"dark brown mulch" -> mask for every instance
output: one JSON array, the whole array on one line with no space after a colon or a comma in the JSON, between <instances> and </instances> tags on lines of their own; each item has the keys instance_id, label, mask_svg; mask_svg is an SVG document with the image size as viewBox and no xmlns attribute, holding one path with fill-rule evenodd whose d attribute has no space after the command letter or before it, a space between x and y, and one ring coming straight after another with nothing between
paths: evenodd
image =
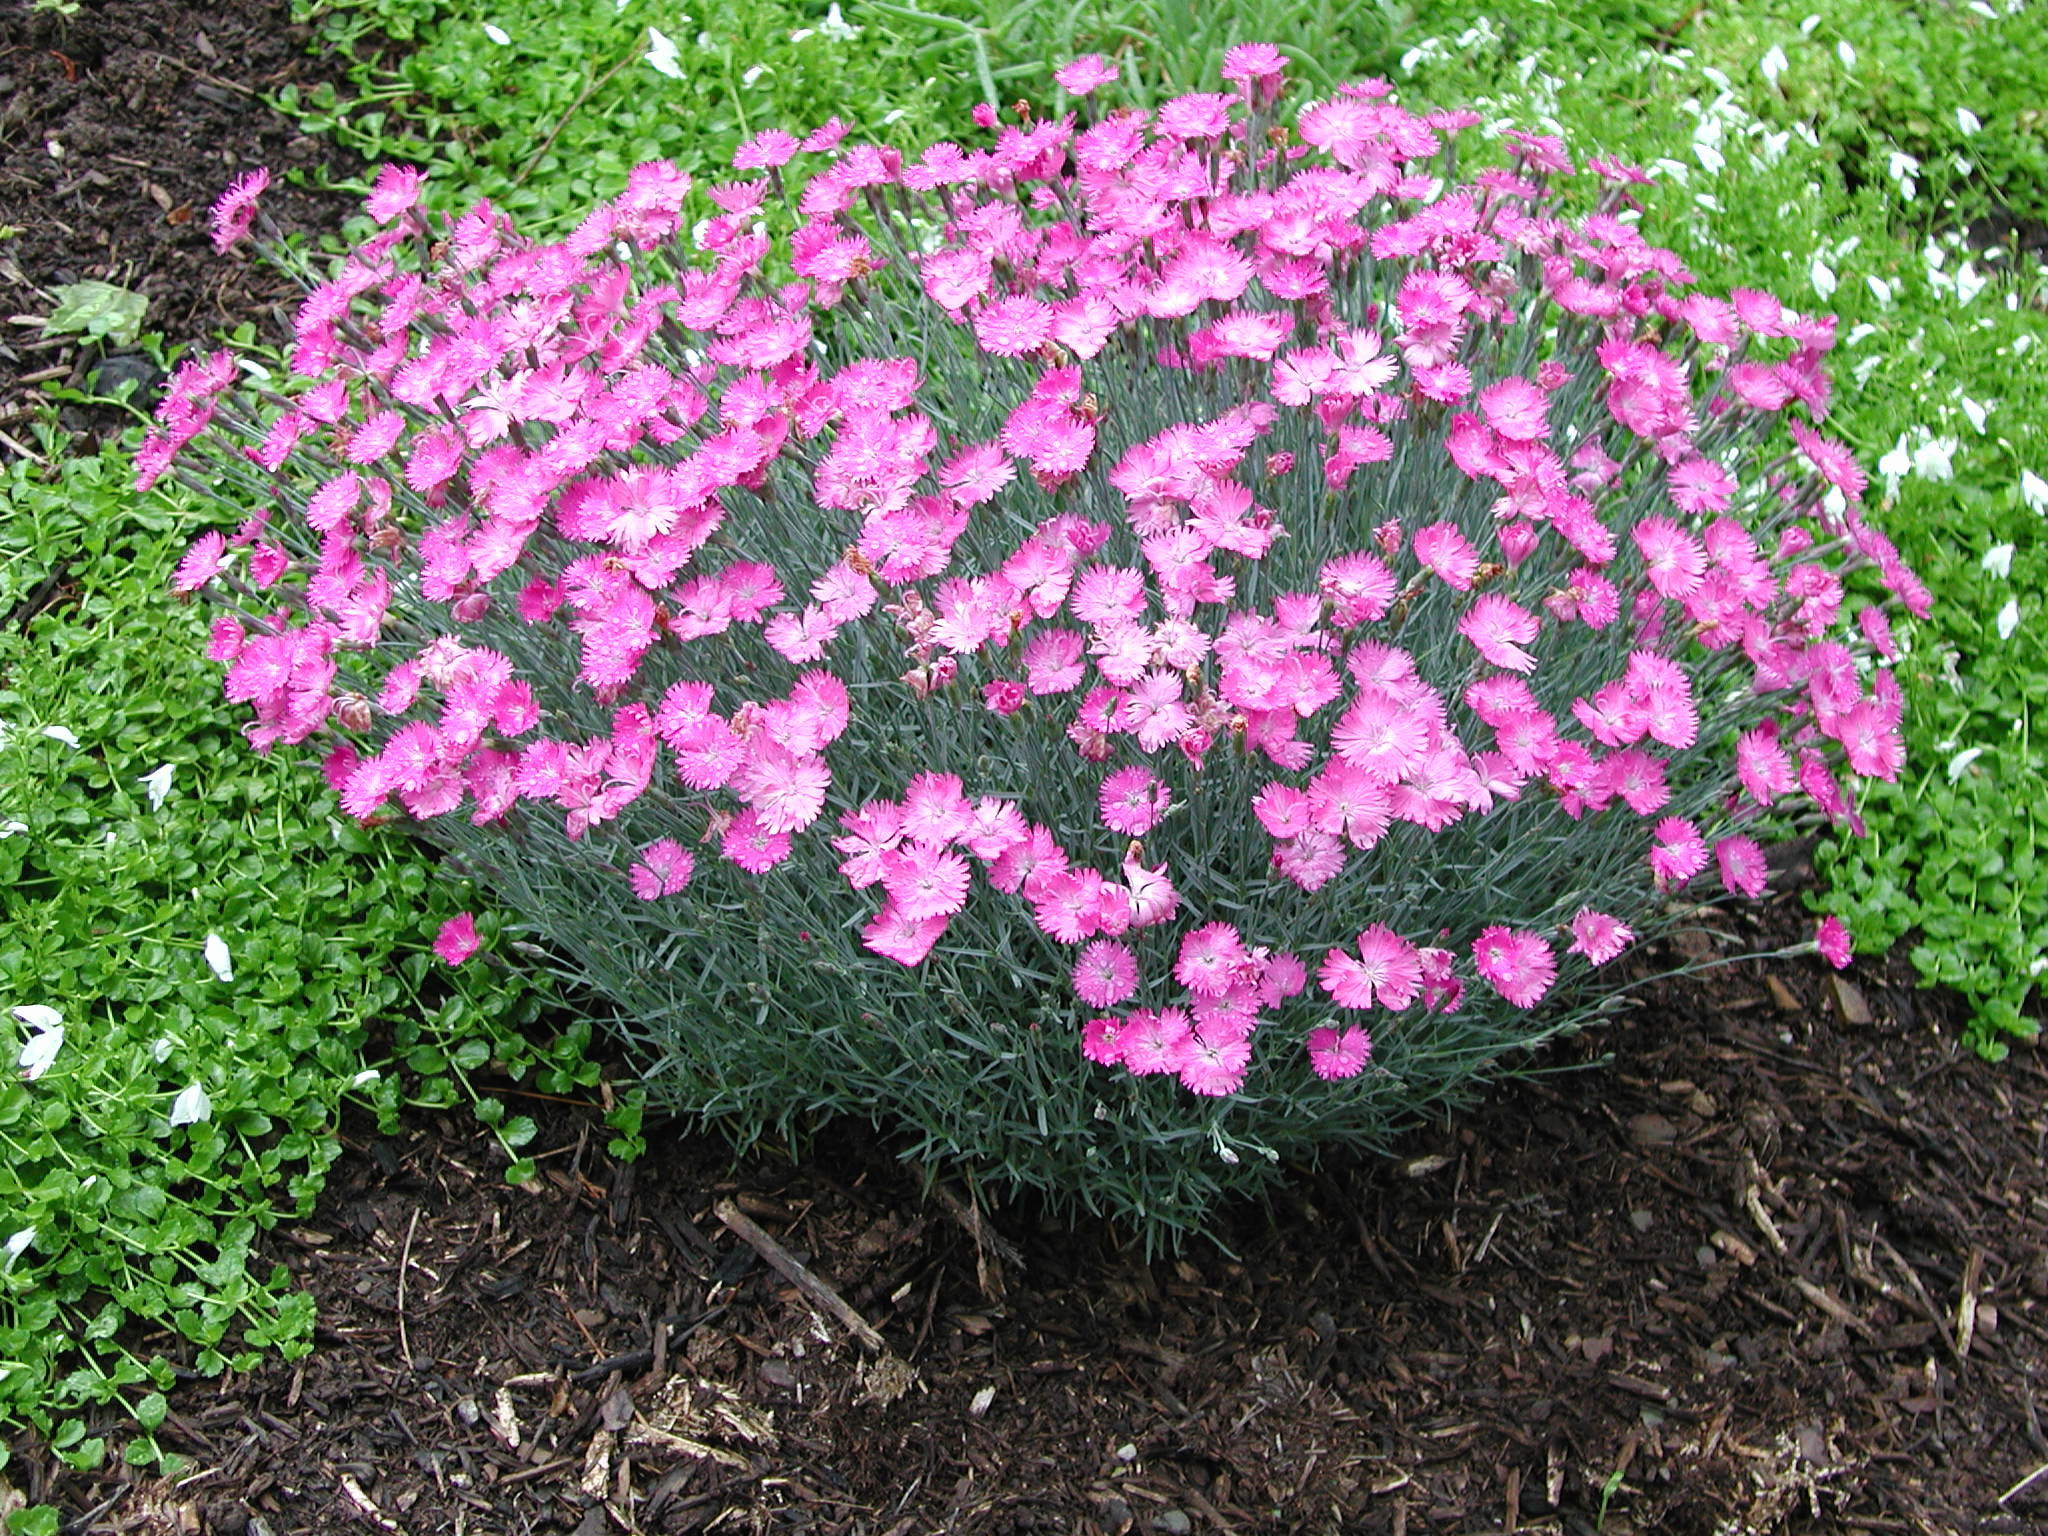
<instances>
[{"instance_id":1,"label":"dark brown mulch","mask_svg":"<svg viewBox=\"0 0 2048 1536\"><path fill-rule=\"evenodd\" d=\"M2029 1053L1995 1068L1963 1052L1900 967L1833 976L1803 960L1745 963L1655 988L1627 1021L1557 1049L1553 1076L1513 1086L1395 1159L1301 1175L1271 1210L1239 1212L1229 1240L1149 1262L1099 1223L1068 1226L1016 1205L978 1215L963 1188L933 1192L857 1133L832 1132L800 1161L731 1162L702 1138L669 1139L636 1168L610 1162L596 1112L545 1104L541 1174L527 1189L503 1186L489 1141L454 1117L421 1121L396 1140L354 1137L315 1216L270 1243L321 1301L319 1348L305 1360L183 1390L162 1439L193 1458L189 1473L142 1487L61 1474L48 1489L93 1532L600 1531L1032 1532L1547 1531L2032 1531L2048 1526L2048 1476L2009 1493L2048 1459L2037 1402L2048 1334L2048 1207L2041 1063ZM748 1225L793 1253L882 1339L873 1351L734 1229Z\"/></svg>"},{"instance_id":2,"label":"dark brown mulch","mask_svg":"<svg viewBox=\"0 0 2048 1536\"><path fill-rule=\"evenodd\" d=\"M17 232L0 243L0 429L21 440L37 386L45 379L104 393L125 376L151 382L155 372L138 352L110 359L103 348L42 336L40 325L13 318L48 316L54 287L87 279L111 282L150 299L143 327L179 344L257 317L291 295L288 282L243 251L221 258L212 251L208 210L229 180L262 164L276 177L265 210L285 229L335 228L349 201L287 184L287 171L319 165L340 176L359 169L346 153L304 137L260 99L291 83L309 84L324 72L305 52L308 30L292 26L284 0L83 0L76 16L32 8L29 0L0 0L0 221ZM67 425L90 432L117 429L125 414L71 408Z\"/></svg>"},{"instance_id":3,"label":"dark brown mulch","mask_svg":"<svg viewBox=\"0 0 2048 1536\"><path fill-rule=\"evenodd\" d=\"M853 1131L832 1131L802 1159L733 1165L707 1140L673 1139L634 1169L610 1163L594 1110L542 1102L541 1175L526 1189L503 1186L492 1142L458 1117L419 1120L392 1141L358 1130L314 1217L269 1239L321 1305L317 1351L246 1377L186 1383L161 1438L191 1460L174 1479L72 1474L22 1443L7 1477L72 1512L75 1533L805 1531L900 1536L929 1532L2029 1531L2048 1527L2048 1448L2037 1399L2048 1339L2048 1072L2031 1052L1994 1069L1954 1048L1954 1022L1898 968L1861 968L1845 986L1806 961L1736 966L1654 989L1624 1022L1556 1049L1548 1077L1516 1086L1388 1161L1302 1174L1269 1209L1238 1212L1228 1240L1149 1263L1099 1224L1064 1225L1020 1204L985 1213L956 1185L932 1191ZM151 295L151 325L180 336L253 315L283 295L247 261L211 257L203 212L230 174L322 157L252 97L309 68L276 0L108 0L66 20L16 2L0 12L0 220L23 230L0 247L9 313L42 313L38 288L99 276ZM12 325L0 332L0 433L24 407L22 377L94 357ZM339 200L289 192L270 201L288 223L332 228ZM807 1292L761 1256L791 1249L823 1289ZM879 1330L879 1350L856 1343L826 1294Z\"/></svg>"}]
</instances>

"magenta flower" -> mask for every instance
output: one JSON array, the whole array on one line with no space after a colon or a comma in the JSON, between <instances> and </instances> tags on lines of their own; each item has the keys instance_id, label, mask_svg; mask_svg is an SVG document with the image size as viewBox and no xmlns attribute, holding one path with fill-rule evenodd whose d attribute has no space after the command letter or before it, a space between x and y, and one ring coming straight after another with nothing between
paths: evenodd
<instances>
[{"instance_id":1,"label":"magenta flower","mask_svg":"<svg viewBox=\"0 0 2048 1536\"><path fill-rule=\"evenodd\" d=\"M1101 823L1110 830L1132 837L1142 837L1152 830L1164 816L1170 803L1170 793L1166 785L1147 769L1134 765L1116 771L1104 779L1099 794Z\"/></svg>"},{"instance_id":2,"label":"magenta flower","mask_svg":"<svg viewBox=\"0 0 2048 1536\"><path fill-rule=\"evenodd\" d=\"M1073 984L1076 994L1085 1002L1094 1007L1111 1007L1131 996L1137 990L1138 970L1135 956L1126 945L1110 939L1096 939L1084 948L1074 967Z\"/></svg>"},{"instance_id":3,"label":"magenta flower","mask_svg":"<svg viewBox=\"0 0 2048 1536\"><path fill-rule=\"evenodd\" d=\"M1472 945L1476 971L1495 991L1516 1007L1531 1008L1546 994L1556 974L1556 960L1548 943L1536 933L1493 926L1482 931Z\"/></svg>"},{"instance_id":4,"label":"magenta flower","mask_svg":"<svg viewBox=\"0 0 2048 1536\"><path fill-rule=\"evenodd\" d=\"M1570 920L1573 939L1568 951L1581 954L1595 965L1602 965L1620 955L1635 938L1630 926L1611 916L1587 907L1582 909Z\"/></svg>"},{"instance_id":5,"label":"magenta flower","mask_svg":"<svg viewBox=\"0 0 2048 1536\"><path fill-rule=\"evenodd\" d=\"M1850 931L1838 916L1828 915L1817 923L1815 942L1817 949L1833 968L1841 970L1848 966L1854 953Z\"/></svg>"},{"instance_id":6,"label":"magenta flower","mask_svg":"<svg viewBox=\"0 0 2048 1536\"><path fill-rule=\"evenodd\" d=\"M1375 924L1358 936L1356 955L1344 950L1330 950L1318 974L1321 986L1341 1008L1368 1009L1375 1006L1393 1010L1406 1008L1414 1002L1422 984L1421 964L1414 947L1384 924Z\"/></svg>"},{"instance_id":7,"label":"magenta flower","mask_svg":"<svg viewBox=\"0 0 2048 1536\"><path fill-rule=\"evenodd\" d=\"M1235 927L1222 922L1212 922L1183 935L1174 971L1175 977L1192 992L1207 996L1220 996L1237 980L1239 969L1250 958Z\"/></svg>"},{"instance_id":8,"label":"magenta flower","mask_svg":"<svg viewBox=\"0 0 2048 1536\"><path fill-rule=\"evenodd\" d=\"M1718 840L1714 849L1723 886L1732 893L1752 898L1762 895L1767 885L1768 867L1763 850L1755 840L1746 836L1732 836Z\"/></svg>"},{"instance_id":9,"label":"magenta flower","mask_svg":"<svg viewBox=\"0 0 2048 1536\"><path fill-rule=\"evenodd\" d=\"M472 913L465 911L445 921L431 945L437 957L450 967L458 967L479 950L479 942Z\"/></svg>"},{"instance_id":10,"label":"magenta flower","mask_svg":"<svg viewBox=\"0 0 2048 1536\"><path fill-rule=\"evenodd\" d=\"M1054 70L1054 79L1060 87L1075 96L1086 96L1096 89L1117 79L1119 70L1101 54L1093 53L1075 58Z\"/></svg>"},{"instance_id":11,"label":"magenta flower","mask_svg":"<svg viewBox=\"0 0 2048 1536\"><path fill-rule=\"evenodd\" d=\"M1692 822L1679 817L1665 817L1653 829L1653 844L1648 857L1650 867L1659 884L1666 887L1682 886L1705 868L1709 856L1703 838Z\"/></svg>"},{"instance_id":12,"label":"magenta flower","mask_svg":"<svg viewBox=\"0 0 2048 1536\"><path fill-rule=\"evenodd\" d=\"M220 569L227 546L226 536L217 531L209 531L194 541L176 569L171 583L173 592L181 595L190 594L205 586Z\"/></svg>"},{"instance_id":13,"label":"magenta flower","mask_svg":"<svg viewBox=\"0 0 2048 1536\"><path fill-rule=\"evenodd\" d=\"M1180 1063L1180 1045L1190 1032L1190 1022L1184 1009L1168 1008L1161 1010L1137 1010L1128 1015L1125 1025L1118 1037L1118 1050L1124 1065L1136 1076L1178 1073Z\"/></svg>"},{"instance_id":14,"label":"magenta flower","mask_svg":"<svg viewBox=\"0 0 2048 1536\"><path fill-rule=\"evenodd\" d=\"M904 849L882 855L882 879L891 904L904 919L915 923L936 917L950 917L966 905L972 869L964 858L935 843L913 842Z\"/></svg>"},{"instance_id":15,"label":"magenta flower","mask_svg":"<svg viewBox=\"0 0 2048 1536\"><path fill-rule=\"evenodd\" d=\"M211 211L212 238L216 252L224 252L247 235L254 223L258 199L271 183L268 168L259 167L230 183L213 205Z\"/></svg>"},{"instance_id":16,"label":"magenta flower","mask_svg":"<svg viewBox=\"0 0 2048 1536\"><path fill-rule=\"evenodd\" d=\"M721 848L726 857L749 873L764 874L789 857L792 846L790 834L783 832L776 832L767 827L756 810L749 805L731 820L721 838Z\"/></svg>"},{"instance_id":17,"label":"magenta flower","mask_svg":"<svg viewBox=\"0 0 2048 1536\"><path fill-rule=\"evenodd\" d=\"M1251 1055L1250 1038L1232 1034L1214 1035L1198 1026L1179 1040L1176 1069L1182 1088L1201 1097L1223 1097L1235 1092L1242 1086Z\"/></svg>"},{"instance_id":18,"label":"magenta flower","mask_svg":"<svg viewBox=\"0 0 2048 1536\"><path fill-rule=\"evenodd\" d=\"M366 210L378 225L388 225L416 206L424 183L424 174L414 167L387 164L381 167L371 193L366 202Z\"/></svg>"},{"instance_id":19,"label":"magenta flower","mask_svg":"<svg viewBox=\"0 0 2048 1536\"><path fill-rule=\"evenodd\" d=\"M924 960L948 926L949 920L945 915L913 920L901 912L889 903L863 929L862 946L906 967L914 967Z\"/></svg>"},{"instance_id":20,"label":"magenta flower","mask_svg":"<svg viewBox=\"0 0 2048 1536\"><path fill-rule=\"evenodd\" d=\"M1309 1031L1306 1042L1313 1072L1323 1080L1341 1080L1357 1076L1369 1061L1373 1047L1371 1036L1364 1028L1354 1025L1340 1030L1334 1027L1322 1027Z\"/></svg>"},{"instance_id":21,"label":"magenta flower","mask_svg":"<svg viewBox=\"0 0 2048 1536\"><path fill-rule=\"evenodd\" d=\"M661 839L647 847L630 871L630 882L636 896L646 902L682 892L688 886L694 866L693 855L671 839Z\"/></svg>"}]
</instances>

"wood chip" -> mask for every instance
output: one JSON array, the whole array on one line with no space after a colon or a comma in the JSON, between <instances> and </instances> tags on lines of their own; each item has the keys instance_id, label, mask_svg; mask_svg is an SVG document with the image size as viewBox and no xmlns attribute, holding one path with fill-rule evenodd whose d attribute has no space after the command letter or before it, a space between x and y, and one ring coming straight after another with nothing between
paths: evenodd
<instances>
[{"instance_id":1,"label":"wood chip","mask_svg":"<svg viewBox=\"0 0 2048 1536\"><path fill-rule=\"evenodd\" d=\"M1844 1021L1853 1026L1870 1026L1874 1021L1874 1015L1863 993L1853 982L1838 974L1829 978L1836 1009Z\"/></svg>"}]
</instances>

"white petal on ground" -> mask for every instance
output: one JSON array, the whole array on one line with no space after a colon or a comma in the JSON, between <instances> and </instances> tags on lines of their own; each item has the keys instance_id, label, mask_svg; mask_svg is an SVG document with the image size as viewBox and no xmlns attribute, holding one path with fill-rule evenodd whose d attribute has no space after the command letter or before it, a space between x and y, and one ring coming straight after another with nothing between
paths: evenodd
<instances>
[{"instance_id":1,"label":"white petal on ground","mask_svg":"<svg viewBox=\"0 0 2048 1536\"><path fill-rule=\"evenodd\" d=\"M210 1097L201 1085L195 1081L179 1093L172 1106L169 1115L169 1126L176 1127L203 1122L210 1119L212 1107Z\"/></svg>"},{"instance_id":2,"label":"white petal on ground","mask_svg":"<svg viewBox=\"0 0 2048 1536\"><path fill-rule=\"evenodd\" d=\"M2018 627L2020 615L2019 605L2016 599L2009 599L1997 615L1996 624L2001 640L2009 639Z\"/></svg>"},{"instance_id":3,"label":"white petal on ground","mask_svg":"<svg viewBox=\"0 0 2048 1536\"><path fill-rule=\"evenodd\" d=\"M168 796L175 770L175 766L166 762L137 780L145 789L152 812L160 811Z\"/></svg>"},{"instance_id":4,"label":"white petal on ground","mask_svg":"<svg viewBox=\"0 0 2048 1536\"><path fill-rule=\"evenodd\" d=\"M512 40L510 36L501 28L491 23L484 23L481 28L486 37L492 42L500 46L509 46Z\"/></svg>"},{"instance_id":5,"label":"white petal on ground","mask_svg":"<svg viewBox=\"0 0 2048 1536\"><path fill-rule=\"evenodd\" d=\"M59 1024L35 1034L21 1050L17 1063L24 1080L36 1081L48 1071L64 1043L65 1029Z\"/></svg>"}]
</instances>

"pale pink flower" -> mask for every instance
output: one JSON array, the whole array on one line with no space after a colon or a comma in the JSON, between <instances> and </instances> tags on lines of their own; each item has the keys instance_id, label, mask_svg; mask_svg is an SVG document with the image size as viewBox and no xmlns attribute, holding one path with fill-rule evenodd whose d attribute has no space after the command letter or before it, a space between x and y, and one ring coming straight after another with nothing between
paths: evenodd
<instances>
[{"instance_id":1,"label":"pale pink flower","mask_svg":"<svg viewBox=\"0 0 2048 1536\"><path fill-rule=\"evenodd\" d=\"M387 163L382 166L365 206L372 219L379 225L390 224L417 204L425 179L422 172L413 167Z\"/></svg>"},{"instance_id":2,"label":"pale pink flower","mask_svg":"<svg viewBox=\"0 0 2048 1536\"><path fill-rule=\"evenodd\" d=\"M1313 893L1329 882L1345 865L1348 855L1344 841L1324 832L1311 828L1292 839L1276 844L1271 862L1283 875L1305 891Z\"/></svg>"},{"instance_id":3,"label":"pale pink flower","mask_svg":"<svg viewBox=\"0 0 2048 1536\"><path fill-rule=\"evenodd\" d=\"M1490 593L1477 598L1459 621L1458 629L1491 664L1522 673L1533 672L1537 658L1523 647L1536 638L1541 626L1537 616L1505 597Z\"/></svg>"},{"instance_id":4,"label":"pale pink flower","mask_svg":"<svg viewBox=\"0 0 2048 1536\"><path fill-rule=\"evenodd\" d=\"M1585 906L1571 919L1571 930L1574 937L1568 951L1585 955L1595 965L1604 964L1621 954L1633 940L1634 934L1630 926L1607 914Z\"/></svg>"},{"instance_id":5,"label":"pale pink flower","mask_svg":"<svg viewBox=\"0 0 2048 1536\"><path fill-rule=\"evenodd\" d=\"M1326 1081L1353 1078L1363 1071L1372 1053L1373 1043L1368 1032L1360 1026L1352 1025L1341 1031L1334 1027L1323 1027L1309 1031L1306 1042L1313 1072Z\"/></svg>"},{"instance_id":6,"label":"pale pink flower","mask_svg":"<svg viewBox=\"0 0 2048 1536\"><path fill-rule=\"evenodd\" d=\"M1769 728L1761 726L1739 735L1736 747L1736 766L1738 777L1744 788L1759 805L1769 807L1776 797L1789 793L1798 785L1791 761Z\"/></svg>"},{"instance_id":7,"label":"pale pink flower","mask_svg":"<svg viewBox=\"0 0 2048 1536\"><path fill-rule=\"evenodd\" d=\"M1379 1007L1398 1010L1410 1006L1418 994L1422 981L1421 966L1414 947L1384 924L1375 924L1359 935L1356 954L1345 950L1329 950L1319 973L1320 984L1340 1007L1356 1009Z\"/></svg>"},{"instance_id":8,"label":"pale pink flower","mask_svg":"<svg viewBox=\"0 0 2048 1536\"><path fill-rule=\"evenodd\" d=\"M1115 1066L1122 1062L1120 1039L1124 1021L1114 1017L1098 1016L1085 1021L1082 1033L1082 1051L1087 1060L1103 1066Z\"/></svg>"},{"instance_id":9,"label":"pale pink flower","mask_svg":"<svg viewBox=\"0 0 2048 1536\"><path fill-rule=\"evenodd\" d=\"M1495 925L1483 930L1473 943L1472 951L1478 974L1513 1006L1531 1008L1545 995L1556 975L1555 957L1547 942L1538 934Z\"/></svg>"},{"instance_id":10,"label":"pale pink flower","mask_svg":"<svg viewBox=\"0 0 2048 1536\"><path fill-rule=\"evenodd\" d=\"M973 824L973 808L962 793L962 780L956 775L925 771L912 779L904 796L903 835L908 839L942 845L965 835Z\"/></svg>"}]
</instances>

